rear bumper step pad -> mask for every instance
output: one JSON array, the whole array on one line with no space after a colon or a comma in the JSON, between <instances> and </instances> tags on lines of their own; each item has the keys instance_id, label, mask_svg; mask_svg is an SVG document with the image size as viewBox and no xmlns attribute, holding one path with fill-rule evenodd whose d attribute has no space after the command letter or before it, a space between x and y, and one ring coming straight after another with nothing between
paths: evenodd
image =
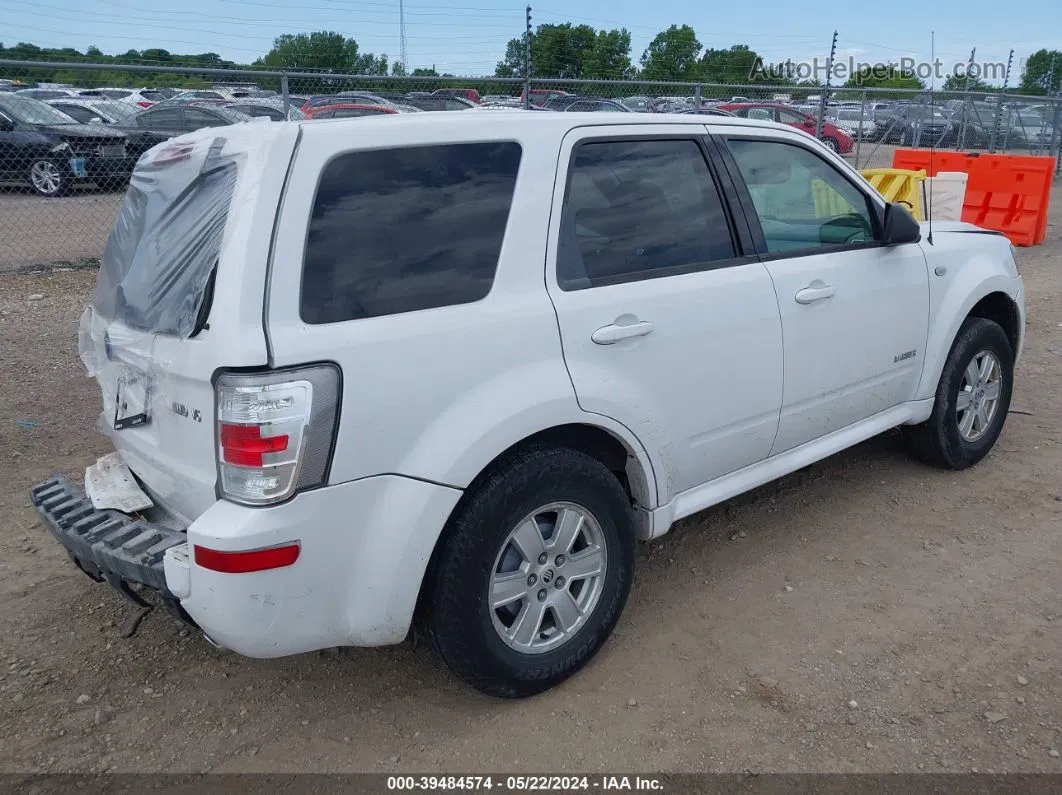
<instances>
[{"instance_id":1,"label":"rear bumper step pad","mask_svg":"<svg viewBox=\"0 0 1062 795\"><path fill-rule=\"evenodd\" d=\"M130 588L130 584L139 584L159 593L168 602L177 602L166 586L163 558L166 550L187 541L185 533L167 528L112 510L96 509L89 498L63 476L55 476L31 489L32 502L51 531L79 568L96 581L106 581L137 604L147 604Z\"/></svg>"}]
</instances>

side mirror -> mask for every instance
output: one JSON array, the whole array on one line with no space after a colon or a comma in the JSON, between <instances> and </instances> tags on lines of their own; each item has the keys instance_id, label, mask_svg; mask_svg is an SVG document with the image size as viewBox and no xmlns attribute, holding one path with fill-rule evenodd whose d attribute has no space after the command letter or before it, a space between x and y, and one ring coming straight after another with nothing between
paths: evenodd
<instances>
[{"instance_id":1,"label":"side mirror","mask_svg":"<svg viewBox=\"0 0 1062 795\"><path fill-rule=\"evenodd\" d=\"M903 205L891 202L885 205L883 224L883 242L885 246L894 246L920 242L921 237L920 224Z\"/></svg>"}]
</instances>

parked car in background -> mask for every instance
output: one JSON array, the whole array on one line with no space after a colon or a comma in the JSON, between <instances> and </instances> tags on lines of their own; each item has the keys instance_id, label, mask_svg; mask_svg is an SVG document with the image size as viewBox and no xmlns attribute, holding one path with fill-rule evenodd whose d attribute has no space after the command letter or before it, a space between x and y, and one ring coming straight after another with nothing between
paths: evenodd
<instances>
[{"instance_id":1,"label":"parked car in background","mask_svg":"<svg viewBox=\"0 0 1062 795\"><path fill-rule=\"evenodd\" d=\"M172 101L183 102L207 101L216 102L222 102L231 101L229 97L219 91L213 90L185 90L180 92L171 98Z\"/></svg>"},{"instance_id":2,"label":"parked car in background","mask_svg":"<svg viewBox=\"0 0 1062 795\"><path fill-rule=\"evenodd\" d=\"M915 145L928 147L938 145L952 126L950 120L941 108L919 103L901 106L890 120L883 140L887 143L897 143L903 146Z\"/></svg>"},{"instance_id":3,"label":"parked car in background","mask_svg":"<svg viewBox=\"0 0 1062 795\"><path fill-rule=\"evenodd\" d=\"M569 92L558 89L530 89L530 104L542 106L550 99L558 97L570 96ZM520 101L522 105L527 98L526 92L522 92L520 96Z\"/></svg>"},{"instance_id":4,"label":"parked car in background","mask_svg":"<svg viewBox=\"0 0 1062 795\"><path fill-rule=\"evenodd\" d=\"M44 100L77 95L74 91L65 89L43 88L26 88L13 92L20 96L40 100Z\"/></svg>"},{"instance_id":5,"label":"parked car in background","mask_svg":"<svg viewBox=\"0 0 1062 795\"><path fill-rule=\"evenodd\" d=\"M77 183L91 182L103 187L112 187L128 180L137 159L127 150L127 137L112 127L98 124L84 124L42 101L24 95L0 93L0 180L27 185L40 196L55 197L64 195Z\"/></svg>"},{"instance_id":6,"label":"parked car in background","mask_svg":"<svg viewBox=\"0 0 1062 795\"><path fill-rule=\"evenodd\" d=\"M477 90L469 88L441 88L432 92L432 96L443 97L455 97L464 99L476 104L480 103L480 96Z\"/></svg>"},{"instance_id":7,"label":"parked car in background","mask_svg":"<svg viewBox=\"0 0 1062 795\"><path fill-rule=\"evenodd\" d=\"M653 112L653 99L647 96L630 96L616 99L630 110L634 112L645 113Z\"/></svg>"},{"instance_id":8,"label":"parked car in background","mask_svg":"<svg viewBox=\"0 0 1062 795\"><path fill-rule=\"evenodd\" d=\"M388 115L396 115L402 112L392 105L376 105L352 103L337 103L312 107L305 111L307 118L312 119L355 118L359 117Z\"/></svg>"},{"instance_id":9,"label":"parked car in background","mask_svg":"<svg viewBox=\"0 0 1062 795\"><path fill-rule=\"evenodd\" d=\"M873 120L864 108L857 103L855 106L842 107L831 109L827 112L825 119L835 126L841 129L853 139L872 140L876 139L878 129Z\"/></svg>"},{"instance_id":10,"label":"parked car in background","mask_svg":"<svg viewBox=\"0 0 1062 795\"><path fill-rule=\"evenodd\" d=\"M102 87L104 88L85 89L77 92L77 97L119 100L144 108L149 107L156 103L165 101L180 92L173 90L147 88L135 89Z\"/></svg>"},{"instance_id":11,"label":"parked car in background","mask_svg":"<svg viewBox=\"0 0 1062 795\"><path fill-rule=\"evenodd\" d=\"M311 108L331 104L344 104L377 105L387 106L392 104L389 100L375 93L350 91L327 95L316 95L309 97L300 109L305 113Z\"/></svg>"},{"instance_id":12,"label":"parked car in background","mask_svg":"<svg viewBox=\"0 0 1062 795\"><path fill-rule=\"evenodd\" d=\"M511 102L516 103L520 102L519 98L509 95L486 95L481 97L480 104L494 103L494 104Z\"/></svg>"},{"instance_id":13,"label":"parked car in background","mask_svg":"<svg viewBox=\"0 0 1062 795\"><path fill-rule=\"evenodd\" d=\"M476 103L459 96L424 96L416 94L409 94L396 103L412 107L422 111L438 112L443 111L461 111L480 107Z\"/></svg>"},{"instance_id":14,"label":"parked car in background","mask_svg":"<svg viewBox=\"0 0 1062 795\"><path fill-rule=\"evenodd\" d=\"M568 95L550 98L543 106L549 110L568 112L614 112L631 113L631 109L619 102L608 98L598 97L587 97Z\"/></svg>"},{"instance_id":15,"label":"parked car in background","mask_svg":"<svg viewBox=\"0 0 1062 795\"><path fill-rule=\"evenodd\" d=\"M290 98L286 113L283 100L275 97L267 97L265 98L249 98L234 101L225 105L225 107L252 117L267 117L274 121L291 120L300 120L308 117L295 104L291 103Z\"/></svg>"},{"instance_id":16,"label":"parked car in background","mask_svg":"<svg viewBox=\"0 0 1062 795\"><path fill-rule=\"evenodd\" d=\"M1000 146L1008 149L1025 148L1032 150L1044 149L1050 146L1052 134L1052 128L1045 118L1036 111L1021 107L1016 107L1009 110L1007 114L1007 127L1001 135Z\"/></svg>"},{"instance_id":17,"label":"parked car in background","mask_svg":"<svg viewBox=\"0 0 1062 795\"><path fill-rule=\"evenodd\" d=\"M680 114L689 114L700 115L717 116L736 117L734 113L720 108L708 105L703 105L699 108L691 108L679 111Z\"/></svg>"},{"instance_id":18,"label":"parked car in background","mask_svg":"<svg viewBox=\"0 0 1062 795\"><path fill-rule=\"evenodd\" d=\"M779 103L729 103L719 106L725 110L729 111L740 117L778 122L794 127L814 136L818 125L816 117ZM840 154L848 154L855 144L852 136L824 118L820 138L827 147Z\"/></svg>"},{"instance_id":19,"label":"parked car in background","mask_svg":"<svg viewBox=\"0 0 1062 795\"><path fill-rule=\"evenodd\" d=\"M116 100L85 98L78 96L46 100L46 104L58 109L81 123L94 124L120 124L140 111L135 104Z\"/></svg>"},{"instance_id":20,"label":"parked car in background","mask_svg":"<svg viewBox=\"0 0 1062 795\"><path fill-rule=\"evenodd\" d=\"M153 146L175 136L208 127L218 127L252 121L252 117L234 110L208 102L203 103L172 101L159 104L139 112L118 127L128 134L133 154L138 156Z\"/></svg>"}]
</instances>

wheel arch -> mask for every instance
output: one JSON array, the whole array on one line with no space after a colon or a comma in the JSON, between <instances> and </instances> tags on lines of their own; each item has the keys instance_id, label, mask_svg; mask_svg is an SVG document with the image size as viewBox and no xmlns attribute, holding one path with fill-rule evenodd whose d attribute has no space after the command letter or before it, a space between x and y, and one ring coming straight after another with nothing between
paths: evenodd
<instances>
[{"instance_id":1,"label":"wheel arch","mask_svg":"<svg viewBox=\"0 0 1062 795\"><path fill-rule=\"evenodd\" d=\"M598 461L614 474L631 501L637 534L641 538L650 537L649 509L656 506L656 485L651 462L637 439L613 427L607 428L597 422L586 419L551 426L527 435L500 451L484 464L465 489L435 541L422 577L416 604L417 612L422 611L439 553L446 541L453 519L463 508L480 483L498 468L526 449L543 446L567 448L581 452Z\"/></svg>"},{"instance_id":2,"label":"wheel arch","mask_svg":"<svg viewBox=\"0 0 1062 795\"><path fill-rule=\"evenodd\" d=\"M999 323L1010 341L1016 359L1022 345L1024 316L1018 303L1020 296L1020 281L1004 275L994 274L969 285L958 283L943 300L936 314L938 321L930 330L926 348L926 359L915 399L928 399L934 396L943 369L963 322L970 317L981 317Z\"/></svg>"}]
</instances>

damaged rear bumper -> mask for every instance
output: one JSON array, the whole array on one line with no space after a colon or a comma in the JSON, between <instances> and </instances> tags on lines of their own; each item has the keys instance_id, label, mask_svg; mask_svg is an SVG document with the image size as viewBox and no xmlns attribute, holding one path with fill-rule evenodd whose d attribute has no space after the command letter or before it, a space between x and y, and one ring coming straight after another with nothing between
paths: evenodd
<instances>
[{"instance_id":1,"label":"damaged rear bumper","mask_svg":"<svg viewBox=\"0 0 1062 795\"><path fill-rule=\"evenodd\" d=\"M96 582L107 582L136 604L143 606L148 605L132 586L141 586L157 593L168 606L177 610L183 619L191 621L179 606L178 597L168 589L164 561L167 550L187 543L185 533L115 511L97 509L83 492L62 476L54 476L31 489L32 502L53 534L79 568Z\"/></svg>"}]
</instances>

